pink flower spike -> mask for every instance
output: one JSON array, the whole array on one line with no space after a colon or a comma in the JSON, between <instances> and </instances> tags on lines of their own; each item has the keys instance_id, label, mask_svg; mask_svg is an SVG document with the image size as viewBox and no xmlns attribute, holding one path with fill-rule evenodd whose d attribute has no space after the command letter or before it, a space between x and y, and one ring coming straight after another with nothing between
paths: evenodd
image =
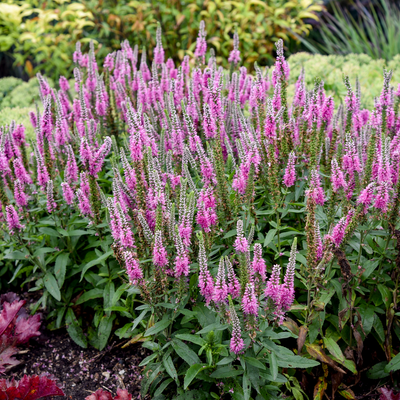
<instances>
[{"instance_id":1,"label":"pink flower spike","mask_svg":"<svg viewBox=\"0 0 400 400\"><path fill-rule=\"evenodd\" d=\"M67 182L62 182L61 185L63 191L63 195L65 200L68 205L72 205L75 196L74 192L70 186Z\"/></svg>"},{"instance_id":2,"label":"pink flower spike","mask_svg":"<svg viewBox=\"0 0 400 400\"><path fill-rule=\"evenodd\" d=\"M200 289L200 293L204 296L207 304L213 299L214 295L214 282L212 278L208 269L206 253L204 243L204 239L202 235L200 236L199 251L198 259L199 267L199 282L198 284Z\"/></svg>"},{"instance_id":3,"label":"pink flower spike","mask_svg":"<svg viewBox=\"0 0 400 400\"><path fill-rule=\"evenodd\" d=\"M28 198L25 192L24 193L24 188L20 180L18 178L14 183L14 197L16 204L20 207L26 207L28 203Z\"/></svg>"},{"instance_id":4,"label":"pink flower spike","mask_svg":"<svg viewBox=\"0 0 400 400\"><path fill-rule=\"evenodd\" d=\"M14 207L12 205L8 205L7 207L6 205L6 219L8 228L10 233L13 234L17 231L17 232L20 231L26 227L20 223L20 219L18 214Z\"/></svg>"},{"instance_id":5,"label":"pink flower spike","mask_svg":"<svg viewBox=\"0 0 400 400\"><path fill-rule=\"evenodd\" d=\"M228 275L228 291L232 298L234 299L239 297L241 292L241 286L238 279L237 278L235 273L232 264L227 256L225 258L225 262L227 267Z\"/></svg>"},{"instance_id":6,"label":"pink flower spike","mask_svg":"<svg viewBox=\"0 0 400 400\"><path fill-rule=\"evenodd\" d=\"M138 280L142 279L143 277L143 272L141 268L140 267L138 259L134 256L132 252L126 251L124 253L125 265L129 279L132 284L136 284Z\"/></svg>"},{"instance_id":7,"label":"pink flower spike","mask_svg":"<svg viewBox=\"0 0 400 400\"><path fill-rule=\"evenodd\" d=\"M225 274L225 266L224 259L222 256L219 263L219 266L215 285L214 290L214 296L213 298L214 302L219 303L225 302L227 300L228 292L228 287L226 283Z\"/></svg>"},{"instance_id":8,"label":"pink flower spike","mask_svg":"<svg viewBox=\"0 0 400 400\"><path fill-rule=\"evenodd\" d=\"M200 24L198 37L196 43L196 48L194 54L196 58L201 58L203 63L205 62L205 56L207 49L206 34L205 29L205 25L204 21L201 21Z\"/></svg>"},{"instance_id":9,"label":"pink flower spike","mask_svg":"<svg viewBox=\"0 0 400 400\"><path fill-rule=\"evenodd\" d=\"M164 62L164 50L162 44L162 34L161 27L162 26L158 25L156 33L156 46L154 50L154 62L157 64L162 65Z\"/></svg>"},{"instance_id":10,"label":"pink flower spike","mask_svg":"<svg viewBox=\"0 0 400 400\"><path fill-rule=\"evenodd\" d=\"M228 61L228 62L236 64L240 62L241 61L239 47L239 37L237 31L235 31L233 39L234 47L229 56Z\"/></svg>"},{"instance_id":11,"label":"pink flower spike","mask_svg":"<svg viewBox=\"0 0 400 400\"><path fill-rule=\"evenodd\" d=\"M239 253L247 253L249 249L248 241L247 240L244 236L243 227L243 221L238 219L237 224L237 236L234 245L235 250Z\"/></svg>"},{"instance_id":12,"label":"pink flower spike","mask_svg":"<svg viewBox=\"0 0 400 400\"><path fill-rule=\"evenodd\" d=\"M260 275L262 281L266 281L266 265L264 260L262 257L262 247L260 243L256 243L254 246L254 256L253 260L251 264L251 272L253 276L256 274Z\"/></svg>"},{"instance_id":13,"label":"pink flower spike","mask_svg":"<svg viewBox=\"0 0 400 400\"><path fill-rule=\"evenodd\" d=\"M232 335L230 343L230 350L237 355L243 353L245 346L244 342L241 335L241 331L240 322L235 310L233 306L233 304L231 304L230 311L231 311L232 331Z\"/></svg>"},{"instance_id":14,"label":"pink flower spike","mask_svg":"<svg viewBox=\"0 0 400 400\"><path fill-rule=\"evenodd\" d=\"M252 283L248 283L246 287L242 300L242 307L244 314L248 314L256 316L258 315L258 306L259 306L255 293L254 286Z\"/></svg>"},{"instance_id":15,"label":"pink flower spike","mask_svg":"<svg viewBox=\"0 0 400 400\"><path fill-rule=\"evenodd\" d=\"M296 180L295 161L296 157L293 151L289 154L289 158L285 173L283 180L285 185L289 187L293 186Z\"/></svg>"},{"instance_id":16,"label":"pink flower spike","mask_svg":"<svg viewBox=\"0 0 400 400\"><path fill-rule=\"evenodd\" d=\"M155 242L153 250L153 262L156 266L161 267L166 267L168 263L167 252L162 242L162 236L161 231L157 230L155 234Z\"/></svg>"},{"instance_id":17,"label":"pink flower spike","mask_svg":"<svg viewBox=\"0 0 400 400\"><path fill-rule=\"evenodd\" d=\"M52 179L47 182L47 188L46 192L47 196L47 209L49 213L51 213L57 209L57 205L55 201L54 200L54 187Z\"/></svg>"}]
</instances>

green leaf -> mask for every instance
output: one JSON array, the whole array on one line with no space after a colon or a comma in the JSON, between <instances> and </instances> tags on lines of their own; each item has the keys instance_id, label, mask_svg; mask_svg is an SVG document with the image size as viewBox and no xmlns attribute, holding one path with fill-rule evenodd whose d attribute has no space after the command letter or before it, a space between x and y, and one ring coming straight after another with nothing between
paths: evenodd
<instances>
[{"instance_id":1,"label":"green leaf","mask_svg":"<svg viewBox=\"0 0 400 400\"><path fill-rule=\"evenodd\" d=\"M27 258L28 254L20 251L14 251L4 256L4 259L18 260L22 260Z\"/></svg>"},{"instance_id":2,"label":"green leaf","mask_svg":"<svg viewBox=\"0 0 400 400\"><path fill-rule=\"evenodd\" d=\"M340 348L336 342L331 338L323 337L323 341L325 346L332 355L338 359L340 363L344 363L345 359L345 358Z\"/></svg>"},{"instance_id":3,"label":"green leaf","mask_svg":"<svg viewBox=\"0 0 400 400\"><path fill-rule=\"evenodd\" d=\"M251 357L245 356L244 358L246 362L255 367L259 369L266 370L266 368L264 364L262 363L257 359L253 357Z\"/></svg>"},{"instance_id":4,"label":"green leaf","mask_svg":"<svg viewBox=\"0 0 400 400\"><path fill-rule=\"evenodd\" d=\"M139 365L139 367L141 367L147 365L147 364L158 356L158 353L154 353L144 359L142 361Z\"/></svg>"},{"instance_id":5,"label":"green leaf","mask_svg":"<svg viewBox=\"0 0 400 400\"><path fill-rule=\"evenodd\" d=\"M377 314L375 314L374 323L373 322L373 327L378 335L381 341L384 342L385 338L385 334L382 322Z\"/></svg>"},{"instance_id":6,"label":"green leaf","mask_svg":"<svg viewBox=\"0 0 400 400\"><path fill-rule=\"evenodd\" d=\"M58 232L54 229L46 227L43 227L39 228L39 231L44 234L53 237L60 237L60 233Z\"/></svg>"},{"instance_id":7,"label":"green leaf","mask_svg":"<svg viewBox=\"0 0 400 400\"><path fill-rule=\"evenodd\" d=\"M83 294L76 302L75 305L78 305L83 303L87 301L92 299L99 298L103 297L103 290L98 288L94 288L84 293Z\"/></svg>"},{"instance_id":8,"label":"green leaf","mask_svg":"<svg viewBox=\"0 0 400 400\"><path fill-rule=\"evenodd\" d=\"M180 340L176 338L175 337L172 341L172 345L175 351L183 360L187 362L190 366L196 364L200 364L201 362L199 358L196 353L192 350L184 343Z\"/></svg>"},{"instance_id":9,"label":"green leaf","mask_svg":"<svg viewBox=\"0 0 400 400\"><path fill-rule=\"evenodd\" d=\"M144 334L145 337L151 336L156 334L162 331L168 327L171 323L172 321L168 319L163 319L155 324L155 325L146 330L146 331Z\"/></svg>"},{"instance_id":10,"label":"green leaf","mask_svg":"<svg viewBox=\"0 0 400 400\"><path fill-rule=\"evenodd\" d=\"M103 296L103 305L104 309L109 309L112 305L112 301L115 291L115 286L113 282L107 282L107 283L104 289ZM108 315L109 315L110 311L107 311Z\"/></svg>"},{"instance_id":11,"label":"green leaf","mask_svg":"<svg viewBox=\"0 0 400 400\"><path fill-rule=\"evenodd\" d=\"M198 336L190 334L177 334L175 337L182 340L191 342L201 346L205 345L207 343L205 340Z\"/></svg>"},{"instance_id":12,"label":"green leaf","mask_svg":"<svg viewBox=\"0 0 400 400\"><path fill-rule=\"evenodd\" d=\"M230 366L224 366L226 367L221 367L219 368L210 375L211 378L219 379L223 378L227 378L236 376L241 375L243 374L243 370L240 370L234 369Z\"/></svg>"},{"instance_id":13,"label":"green leaf","mask_svg":"<svg viewBox=\"0 0 400 400\"><path fill-rule=\"evenodd\" d=\"M388 373L393 372L394 372L400 369L400 353L398 353L387 365L384 369L384 372Z\"/></svg>"},{"instance_id":14,"label":"green leaf","mask_svg":"<svg viewBox=\"0 0 400 400\"><path fill-rule=\"evenodd\" d=\"M365 270L362 276L365 279L369 277L375 269L379 266L380 260L373 261L369 260L365 263Z\"/></svg>"},{"instance_id":15,"label":"green leaf","mask_svg":"<svg viewBox=\"0 0 400 400\"><path fill-rule=\"evenodd\" d=\"M72 309L68 308L66 315L66 328L70 336L73 340L75 343L84 348L87 348L87 340L76 318Z\"/></svg>"},{"instance_id":16,"label":"green leaf","mask_svg":"<svg viewBox=\"0 0 400 400\"><path fill-rule=\"evenodd\" d=\"M167 356L169 357L163 359L163 363L165 368L166 368L167 373L176 381L174 382L178 382L178 377L177 372L170 356Z\"/></svg>"},{"instance_id":17,"label":"green leaf","mask_svg":"<svg viewBox=\"0 0 400 400\"><path fill-rule=\"evenodd\" d=\"M68 232L68 236L72 237L73 236L91 235L94 235L96 232L92 230L73 230Z\"/></svg>"},{"instance_id":18,"label":"green leaf","mask_svg":"<svg viewBox=\"0 0 400 400\"><path fill-rule=\"evenodd\" d=\"M267 234L264 241L264 247L268 246L268 245L273 239L277 231L277 229L270 229Z\"/></svg>"},{"instance_id":19,"label":"green leaf","mask_svg":"<svg viewBox=\"0 0 400 400\"><path fill-rule=\"evenodd\" d=\"M233 357L229 356L227 357L225 357L219 361L216 365L225 365L230 363L234 361Z\"/></svg>"},{"instance_id":20,"label":"green leaf","mask_svg":"<svg viewBox=\"0 0 400 400\"><path fill-rule=\"evenodd\" d=\"M87 270L92 267L99 264L104 261L111 255L113 254L113 252L112 250L107 252L98 258L95 259L86 264L82 271L80 280L81 282Z\"/></svg>"},{"instance_id":21,"label":"green leaf","mask_svg":"<svg viewBox=\"0 0 400 400\"><path fill-rule=\"evenodd\" d=\"M385 369L387 365L387 361L384 361L374 365L373 367L369 369L367 373L367 377L370 379L381 379L385 378L389 376L389 372L385 372Z\"/></svg>"},{"instance_id":22,"label":"green leaf","mask_svg":"<svg viewBox=\"0 0 400 400\"><path fill-rule=\"evenodd\" d=\"M143 319L147 313L148 311L149 310L145 310L143 311L142 311L140 315L133 321L132 330L132 332Z\"/></svg>"},{"instance_id":23,"label":"green leaf","mask_svg":"<svg viewBox=\"0 0 400 400\"><path fill-rule=\"evenodd\" d=\"M168 378L168 379L163 381L156 391L155 390L154 397L155 397L159 396L170 383L174 381L173 380L172 378Z\"/></svg>"},{"instance_id":24,"label":"green leaf","mask_svg":"<svg viewBox=\"0 0 400 400\"><path fill-rule=\"evenodd\" d=\"M251 384L248 378L246 373L244 373L243 378L243 386L244 400L248 400L250 399L251 389Z\"/></svg>"},{"instance_id":25,"label":"green leaf","mask_svg":"<svg viewBox=\"0 0 400 400\"><path fill-rule=\"evenodd\" d=\"M229 231L224 235L223 239L229 238L233 236L237 235L237 231L238 230L234 229Z\"/></svg>"},{"instance_id":26,"label":"green leaf","mask_svg":"<svg viewBox=\"0 0 400 400\"><path fill-rule=\"evenodd\" d=\"M285 354L284 359L279 359L277 360L278 366L285 368L300 368L305 369L310 367L314 367L320 365L320 363L316 361L308 359L304 357L298 356L286 356Z\"/></svg>"},{"instance_id":27,"label":"green leaf","mask_svg":"<svg viewBox=\"0 0 400 400\"><path fill-rule=\"evenodd\" d=\"M105 316L102 318L98 327L99 350L101 351L102 350L106 347L109 336L110 336L113 324L113 320L116 318L115 314L109 316Z\"/></svg>"},{"instance_id":28,"label":"green leaf","mask_svg":"<svg viewBox=\"0 0 400 400\"><path fill-rule=\"evenodd\" d=\"M142 396L144 397L146 394L151 384L157 376L160 371L162 364L160 363L158 364L154 364L154 367L152 364L152 369L149 371L148 372L152 371L152 372L147 378L142 381L141 392Z\"/></svg>"},{"instance_id":29,"label":"green leaf","mask_svg":"<svg viewBox=\"0 0 400 400\"><path fill-rule=\"evenodd\" d=\"M381 294L382 298L383 301L386 307L386 309L388 309L390 305L392 300L392 296L390 291L388 287L384 285L380 284L378 284L378 289Z\"/></svg>"},{"instance_id":30,"label":"green leaf","mask_svg":"<svg viewBox=\"0 0 400 400\"><path fill-rule=\"evenodd\" d=\"M201 330L197 332L196 331L196 335L204 334L213 331L219 331L227 329L229 326L229 324L226 324L214 323L212 324L211 324Z\"/></svg>"},{"instance_id":31,"label":"green leaf","mask_svg":"<svg viewBox=\"0 0 400 400\"><path fill-rule=\"evenodd\" d=\"M54 271L58 284L59 287L62 288L65 279L66 271L66 267L68 263L69 258L69 254L67 253L60 253L56 259Z\"/></svg>"},{"instance_id":32,"label":"green leaf","mask_svg":"<svg viewBox=\"0 0 400 400\"><path fill-rule=\"evenodd\" d=\"M61 294L56 280L52 273L48 271L45 275L43 279L44 284L46 288L49 292L56 300L60 301L61 299Z\"/></svg>"},{"instance_id":33,"label":"green leaf","mask_svg":"<svg viewBox=\"0 0 400 400\"><path fill-rule=\"evenodd\" d=\"M277 379L278 373L278 365L275 353L273 352L269 352L269 358L270 370L272 377L274 381Z\"/></svg>"},{"instance_id":34,"label":"green leaf","mask_svg":"<svg viewBox=\"0 0 400 400\"><path fill-rule=\"evenodd\" d=\"M57 251L53 248L49 247L44 247L36 250L33 256L36 257L38 257L44 254L53 252Z\"/></svg>"}]
</instances>

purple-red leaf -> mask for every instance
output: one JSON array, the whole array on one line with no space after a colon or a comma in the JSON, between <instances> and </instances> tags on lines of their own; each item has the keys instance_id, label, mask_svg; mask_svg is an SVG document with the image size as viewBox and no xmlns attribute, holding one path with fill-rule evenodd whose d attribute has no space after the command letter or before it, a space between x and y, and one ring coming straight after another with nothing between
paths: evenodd
<instances>
[{"instance_id":1,"label":"purple-red leaf","mask_svg":"<svg viewBox=\"0 0 400 400\"><path fill-rule=\"evenodd\" d=\"M395 394L392 389L388 389L384 387L383 387L379 389L379 390L381 394L379 399L382 400L400 400L400 393L397 393Z\"/></svg>"},{"instance_id":2,"label":"purple-red leaf","mask_svg":"<svg viewBox=\"0 0 400 400\"><path fill-rule=\"evenodd\" d=\"M39 329L41 324L41 320L40 315L37 314L26 319L22 318L18 318L16 323L14 332L17 340L17 344L27 343L32 337L40 335Z\"/></svg>"},{"instance_id":3,"label":"purple-red leaf","mask_svg":"<svg viewBox=\"0 0 400 400\"><path fill-rule=\"evenodd\" d=\"M16 300L11 304L7 302L4 302L2 310L0 314L0 335L2 335L16 316L21 308L25 303L23 300L19 301Z\"/></svg>"},{"instance_id":4,"label":"purple-red leaf","mask_svg":"<svg viewBox=\"0 0 400 400\"><path fill-rule=\"evenodd\" d=\"M127 390L123 389L117 389L117 396L113 399L116 400L132 400L132 395L127 392Z\"/></svg>"},{"instance_id":5,"label":"purple-red leaf","mask_svg":"<svg viewBox=\"0 0 400 400\"><path fill-rule=\"evenodd\" d=\"M12 380L11 382L4 379L0 379L0 400L37 400L49 396L64 396L63 392L57 385L55 381L45 376L29 376L25 375L19 382Z\"/></svg>"},{"instance_id":6,"label":"purple-red leaf","mask_svg":"<svg viewBox=\"0 0 400 400\"><path fill-rule=\"evenodd\" d=\"M117 389L117 396L113 398L111 393L102 389L98 389L96 392L85 398L85 400L132 400L132 395L127 392L127 390L123 389Z\"/></svg>"},{"instance_id":7,"label":"purple-red leaf","mask_svg":"<svg viewBox=\"0 0 400 400\"><path fill-rule=\"evenodd\" d=\"M112 394L109 392L102 389L98 389L96 392L85 398L85 400L113 400Z\"/></svg>"},{"instance_id":8,"label":"purple-red leaf","mask_svg":"<svg viewBox=\"0 0 400 400\"><path fill-rule=\"evenodd\" d=\"M9 347L7 343L2 343L0 340L0 374L4 373L6 369L5 366L12 367L18 365L20 362L14 358L12 358L12 356L18 353L18 349L16 347L10 346ZM3 346L5 347L3 350Z\"/></svg>"},{"instance_id":9,"label":"purple-red leaf","mask_svg":"<svg viewBox=\"0 0 400 400\"><path fill-rule=\"evenodd\" d=\"M18 352L17 345L26 343L34 336L40 335L39 329L40 325L40 315L29 317L26 312L22 312L22 307L26 302L14 297L12 293L8 293L7 295L1 297L0 312L0 374L4 373L6 369L19 364L19 362L15 359L11 357ZM14 301L11 304L4 299L10 299Z\"/></svg>"}]
</instances>

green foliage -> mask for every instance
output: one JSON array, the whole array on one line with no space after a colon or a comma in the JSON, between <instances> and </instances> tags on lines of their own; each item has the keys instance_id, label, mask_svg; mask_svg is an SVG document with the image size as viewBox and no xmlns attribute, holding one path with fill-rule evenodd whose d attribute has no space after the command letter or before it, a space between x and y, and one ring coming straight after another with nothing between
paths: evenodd
<instances>
[{"instance_id":1,"label":"green foliage","mask_svg":"<svg viewBox=\"0 0 400 400\"><path fill-rule=\"evenodd\" d=\"M391 61L387 62L382 59L376 60L365 54L350 54L345 56L337 55L322 55L305 53L301 52L290 56L288 60L291 68L291 74L290 83L294 84L301 71L303 66L305 70L305 81L310 90L314 85L315 77L320 77L324 82L325 89L329 95L333 95L336 104L343 103L346 95L346 89L343 83L343 75L348 76L353 86L358 78L361 89L361 104L363 108L373 109L374 105L374 98L380 95L382 88L381 78L383 69L385 68L393 71L393 82L400 82L400 55L396 55ZM290 98L293 98L294 92L294 86L290 84L288 91Z\"/></svg>"},{"instance_id":2,"label":"green foliage","mask_svg":"<svg viewBox=\"0 0 400 400\"><path fill-rule=\"evenodd\" d=\"M23 82L21 79L13 77L8 77L0 79L0 103L5 98L7 94L11 92L12 90Z\"/></svg>"},{"instance_id":3,"label":"green foliage","mask_svg":"<svg viewBox=\"0 0 400 400\"><path fill-rule=\"evenodd\" d=\"M14 1L9 2L0 4L0 51L7 52L14 56L18 65L23 65L27 73L32 76L38 71L44 71L47 76L55 78L59 75L71 76L73 67L72 56L74 43L79 39L85 44L91 39L99 43L98 55L103 57L109 52L119 48L122 40L128 39L130 43L153 48L155 44L157 22L161 23L166 56L180 62L186 54L192 55L195 48L200 21L204 19L207 32L208 46L215 47L219 62L227 64L226 60L233 45L233 32L237 29L241 44L241 56L245 66L250 67L256 59L259 65L270 64L272 60L273 44L279 37L288 41L298 35L307 35L312 27L306 23L306 19L317 19L316 12L321 10L320 0L276 0L267 2L258 0L244 1L202 1L135 1L85 0L81 2L45 2L40 0Z\"/></svg>"},{"instance_id":4,"label":"green foliage","mask_svg":"<svg viewBox=\"0 0 400 400\"><path fill-rule=\"evenodd\" d=\"M400 34L400 9L397 2L391 2L388 0L380 0L375 5L372 1L369 6L365 6L360 2L355 2L352 12L335 2L332 2L333 14L328 13L324 13L320 20L317 30L321 37L316 41L309 39L301 39L305 46L312 52L332 55L337 54L343 55L352 53L361 54L366 54L374 59L382 59L391 60L400 53L400 43L398 39Z\"/></svg>"},{"instance_id":5,"label":"green foliage","mask_svg":"<svg viewBox=\"0 0 400 400\"><path fill-rule=\"evenodd\" d=\"M1 103L0 107L8 107L12 108L17 107L22 108L35 106L33 105L40 102L40 97L38 91L38 87L39 87L37 78L33 78L26 82L22 82L15 86L3 99ZM53 81L49 78L49 85L53 87L54 85ZM9 79L8 77L3 79ZM1 78L0 82L3 80Z\"/></svg>"},{"instance_id":6,"label":"green foliage","mask_svg":"<svg viewBox=\"0 0 400 400\"><path fill-rule=\"evenodd\" d=\"M25 128L25 132L29 140L33 140L35 137L34 130L30 122L29 116L29 112L32 111L36 112L35 107L23 107L25 108L16 107L12 108L8 107L1 108L0 115L0 126L10 125L12 121L18 121L18 123L23 124Z\"/></svg>"}]
</instances>

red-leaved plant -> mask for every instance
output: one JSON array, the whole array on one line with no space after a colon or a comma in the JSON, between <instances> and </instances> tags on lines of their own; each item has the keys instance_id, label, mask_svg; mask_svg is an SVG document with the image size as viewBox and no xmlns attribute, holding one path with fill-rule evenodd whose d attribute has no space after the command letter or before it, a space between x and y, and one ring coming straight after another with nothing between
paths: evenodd
<instances>
[{"instance_id":1,"label":"red-leaved plant","mask_svg":"<svg viewBox=\"0 0 400 400\"><path fill-rule=\"evenodd\" d=\"M19 364L19 361L12 357L19 352L17 346L28 342L34 336L39 336L40 320L40 315L29 316L23 307L25 300L20 300L18 296L13 293L8 293L0 297L0 374L4 374L6 370Z\"/></svg>"},{"instance_id":2,"label":"red-leaved plant","mask_svg":"<svg viewBox=\"0 0 400 400\"><path fill-rule=\"evenodd\" d=\"M127 392L127 390L123 389L117 389L117 394L114 398L111 393L102 389L99 389L94 393L85 398L85 400L132 400L132 395Z\"/></svg>"},{"instance_id":3,"label":"red-leaved plant","mask_svg":"<svg viewBox=\"0 0 400 400\"><path fill-rule=\"evenodd\" d=\"M379 400L400 400L400 393L394 393L392 389L388 389L384 387L383 387L379 389L379 390L381 394L380 395Z\"/></svg>"},{"instance_id":4,"label":"red-leaved plant","mask_svg":"<svg viewBox=\"0 0 400 400\"><path fill-rule=\"evenodd\" d=\"M41 399L48 396L64 396L63 392L57 385L55 381L43 375L41 376L33 375L35 376L29 376L25 375L19 382L14 380L9 381L5 379L0 379L0 400L34 400Z\"/></svg>"}]
</instances>

